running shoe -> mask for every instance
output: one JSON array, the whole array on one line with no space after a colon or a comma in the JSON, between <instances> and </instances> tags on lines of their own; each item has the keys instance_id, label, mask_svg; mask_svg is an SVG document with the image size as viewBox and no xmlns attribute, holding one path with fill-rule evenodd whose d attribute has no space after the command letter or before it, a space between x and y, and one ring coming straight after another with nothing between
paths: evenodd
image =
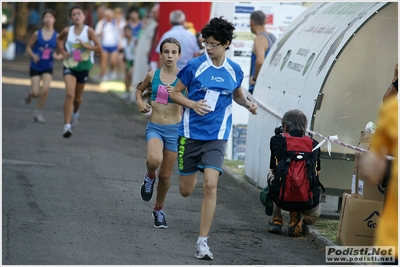
<instances>
[{"instance_id":1,"label":"running shoe","mask_svg":"<svg viewBox=\"0 0 400 267\"><path fill-rule=\"evenodd\" d=\"M118 79L118 74L114 72L110 72L112 73L109 73L109 80L114 81Z\"/></svg>"},{"instance_id":2,"label":"running shoe","mask_svg":"<svg viewBox=\"0 0 400 267\"><path fill-rule=\"evenodd\" d=\"M213 260L214 259L213 255L210 251L209 247L206 240L202 242L197 242L196 246L196 250L195 257L199 259L209 260Z\"/></svg>"},{"instance_id":3,"label":"running shoe","mask_svg":"<svg viewBox=\"0 0 400 267\"><path fill-rule=\"evenodd\" d=\"M71 119L71 128L73 128L78 124L79 112L75 113L73 113Z\"/></svg>"},{"instance_id":4,"label":"running shoe","mask_svg":"<svg viewBox=\"0 0 400 267\"><path fill-rule=\"evenodd\" d=\"M166 229L167 227L167 223L165 217L165 212L164 214L163 210L158 210L160 211L153 210L152 217L153 215L154 223L154 227L159 229L161 228Z\"/></svg>"},{"instance_id":5,"label":"running shoe","mask_svg":"<svg viewBox=\"0 0 400 267\"><path fill-rule=\"evenodd\" d=\"M104 74L103 76L99 76L99 80L100 82L109 81L110 79L108 74Z\"/></svg>"},{"instance_id":6,"label":"running shoe","mask_svg":"<svg viewBox=\"0 0 400 267\"><path fill-rule=\"evenodd\" d=\"M37 122L44 124L45 122L45 118L44 120L43 114L39 113L38 114L34 114L34 121Z\"/></svg>"},{"instance_id":7,"label":"running shoe","mask_svg":"<svg viewBox=\"0 0 400 267\"><path fill-rule=\"evenodd\" d=\"M143 179L143 183L141 187L141 196L144 201L150 201L152 198L154 185L156 178L152 179L149 178L147 172L147 170Z\"/></svg>"},{"instance_id":8,"label":"running shoe","mask_svg":"<svg viewBox=\"0 0 400 267\"><path fill-rule=\"evenodd\" d=\"M28 105L29 105L32 99L32 94L31 96L30 90L26 95L25 99L24 100L27 106Z\"/></svg>"},{"instance_id":9,"label":"running shoe","mask_svg":"<svg viewBox=\"0 0 400 267\"><path fill-rule=\"evenodd\" d=\"M129 101L131 96L130 92L124 92L120 98L120 99L124 100Z\"/></svg>"},{"instance_id":10,"label":"running shoe","mask_svg":"<svg viewBox=\"0 0 400 267\"><path fill-rule=\"evenodd\" d=\"M65 138L69 138L72 134L71 126L67 124L65 125L64 126L63 137Z\"/></svg>"}]
</instances>

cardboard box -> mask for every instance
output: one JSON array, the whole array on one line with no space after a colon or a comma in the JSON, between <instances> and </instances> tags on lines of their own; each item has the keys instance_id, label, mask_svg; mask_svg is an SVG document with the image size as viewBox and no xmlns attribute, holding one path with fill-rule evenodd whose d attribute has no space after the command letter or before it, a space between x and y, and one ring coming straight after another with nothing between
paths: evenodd
<instances>
[{"instance_id":1,"label":"cardboard box","mask_svg":"<svg viewBox=\"0 0 400 267\"><path fill-rule=\"evenodd\" d=\"M367 180L359 174L359 162L361 158L366 155L363 153L357 152L355 153L354 170L352 180L351 195L354 197L364 199L379 201L384 201L384 194L379 191L378 185L374 184ZM369 149L372 136L372 134L361 131L360 141L358 147L365 149Z\"/></svg>"},{"instance_id":2,"label":"cardboard box","mask_svg":"<svg viewBox=\"0 0 400 267\"><path fill-rule=\"evenodd\" d=\"M351 195L352 197L356 197L357 196L356 191L357 193L357 181L356 176L357 178L356 174L353 174L352 176L351 191Z\"/></svg>"},{"instance_id":3,"label":"cardboard box","mask_svg":"<svg viewBox=\"0 0 400 267\"><path fill-rule=\"evenodd\" d=\"M352 194L344 193L343 196L342 206L337 235L336 239L338 243L344 246L370 246L374 245L375 230L379 222L380 215L384 202L355 198L350 195Z\"/></svg>"},{"instance_id":4,"label":"cardboard box","mask_svg":"<svg viewBox=\"0 0 400 267\"><path fill-rule=\"evenodd\" d=\"M357 184L357 188L356 197L360 199L372 200L377 201L383 201L385 196L379 189L379 186L374 184L369 181L364 181L363 177L359 176L358 175Z\"/></svg>"},{"instance_id":5,"label":"cardboard box","mask_svg":"<svg viewBox=\"0 0 400 267\"><path fill-rule=\"evenodd\" d=\"M353 197L357 197L358 185L357 180L359 164L360 156L362 153L356 151L355 154L354 164L352 180L351 187L351 194ZM370 146L370 142L372 134L361 131L359 142L357 146L364 149L369 149Z\"/></svg>"}]
</instances>

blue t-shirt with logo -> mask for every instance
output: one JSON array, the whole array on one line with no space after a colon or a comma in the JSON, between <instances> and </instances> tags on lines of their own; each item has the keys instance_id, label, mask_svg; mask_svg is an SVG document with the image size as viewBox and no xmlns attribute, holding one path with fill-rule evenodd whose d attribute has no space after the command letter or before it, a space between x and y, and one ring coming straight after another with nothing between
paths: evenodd
<instances>
[{"instance_id":1,"label":"blue t-shirt with logo","mask_svg":"<svg viewBox=\"0 0 400 267\"><path fill-rule=\"evenodd\" d=\"M214 110L203 116L199 116L194 110L188 108L184 108L183 118L179 128L179 135L192 139L199 140L228 140L232 123L232 109L233 91L241 86L244 74L239 65L226 57L222 66L218 67L214 66L207 53L203 55L193 59L176 75L188 89L188 98L197 102L205 98L207 90L215 91L219 93L218 99Z\"/></svg>"}]
</instances>

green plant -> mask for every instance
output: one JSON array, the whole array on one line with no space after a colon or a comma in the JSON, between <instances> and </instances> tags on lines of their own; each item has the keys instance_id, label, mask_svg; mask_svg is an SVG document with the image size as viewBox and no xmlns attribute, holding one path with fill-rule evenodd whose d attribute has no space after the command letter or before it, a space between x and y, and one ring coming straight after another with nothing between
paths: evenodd
<instances>
[{"instance_id":1,"label":"green plant","mask_svg":"<svg viewBox=\"0 0 400 267\"><path fill-rule=\"evenodd\" d=\"M333 242L336 243L336 237L338 229L339 220L333 220L321 218L319 218L315 224L314 226L321 236L323 236L329 239Z\"/></svg>"},{"instance_id":2,"label":"green plant","mask_svg":"<svg viewBox=\"0 0 400 267\"><path fill-rule=\"evenodd\" d=\"M229 160L225 159L224 162L225 167L227 167L231 172L240 177L245 178L245 174L244 161L242 160Z\"/></svg>"}]
</instances>

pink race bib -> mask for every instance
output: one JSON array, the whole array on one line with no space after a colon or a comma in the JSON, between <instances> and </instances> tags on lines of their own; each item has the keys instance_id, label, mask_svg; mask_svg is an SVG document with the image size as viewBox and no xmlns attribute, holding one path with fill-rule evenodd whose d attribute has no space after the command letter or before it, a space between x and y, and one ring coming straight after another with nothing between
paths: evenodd
<instances>
[{"instance_id":1,"label":"pink race bib","mask_svg":"<svg viewBox=\"0 0 400 267\"><path fill-rule=\"evenodd\" d=\"M46 60L50 59L50 55L51 49L49 48L44 48L43 52L42 53L42 59Z\"/></svg>"},{"instance_id":2,"label":"pink race bib","mask_svg":"<svg viewBox=\"0 0 400 267\"><path fill-rule=\"evenodd\" d=\"M79 62L81 61L81 51L79 50L73 50L73 57L74 61Z\"/></svg>"},{"instance_id":3,"label":"pink race bib","mask_svg":"<svg viewBox=\"0 0 400 267\"><path fill-rule=\"evenodd\" d=\"M166 104L164 105L168 104L168 100L169 94L165 86L160 84L158 87L157 95L156 96L156 100L155 100L157 103Z\"/></svg>"}]
</instances>

